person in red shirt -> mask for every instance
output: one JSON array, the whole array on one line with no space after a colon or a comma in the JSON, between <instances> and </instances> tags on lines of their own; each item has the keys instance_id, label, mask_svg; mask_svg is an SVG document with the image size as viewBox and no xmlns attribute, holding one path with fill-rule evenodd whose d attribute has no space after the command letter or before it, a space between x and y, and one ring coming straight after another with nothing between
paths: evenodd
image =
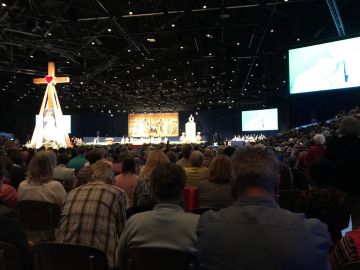
<instances>
[{"instance_id":1,"label":"person in red shirt","mask_svg":"<svg viewBox=\"0 0 360 270\"><path fill-rule=\"evenodd\" d=\"M330 255L330 263L333 270L342 269L340 268L344 265L348 263L353 262L360 260L360 228L358 228L349 232L345 235L341 239L334 247Z\"/></svg>"},{"instance_id":2,"label":"person in red shirt","mask_svg":"<svg viewBox=\"0 0 360 270\"><path fill-rule=\"evenodd\" d=\"M316 134L313 138L315 144L310 147L307 152L306 159L306 163L307 169L309 169L313 160L324 157L325 153L326 150L324 145L325 141L325 136L322 134Z\"/></svg>"}]
</instances>

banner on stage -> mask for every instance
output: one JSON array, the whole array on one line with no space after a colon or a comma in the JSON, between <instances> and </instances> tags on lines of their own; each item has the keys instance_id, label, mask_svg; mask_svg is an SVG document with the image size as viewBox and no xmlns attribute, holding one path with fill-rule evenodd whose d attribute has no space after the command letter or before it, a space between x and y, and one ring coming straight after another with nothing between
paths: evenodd
<instances>
[{"instance_id":1,"label":"banner on stage","mask_svg":"<svg viewBox=\"0 0 360 270\"><path fill-rule=\"evenodd\" d=\"M179 113L148 113L146 114L128 114L128 136L131 137L174 137L179 136Z\"/></svg>"}]
</instances>

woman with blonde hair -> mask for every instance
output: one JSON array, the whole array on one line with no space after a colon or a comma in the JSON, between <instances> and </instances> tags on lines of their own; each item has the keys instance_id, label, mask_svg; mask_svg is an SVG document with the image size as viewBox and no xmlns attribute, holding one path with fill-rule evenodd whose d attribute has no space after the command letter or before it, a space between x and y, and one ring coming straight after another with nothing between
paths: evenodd
<instances>
[{"instance_id":1,"label":"woman with blonde hair","mask_svg":"<svg viewBox=\"0 0 360 270\"><path fill-rule=\"evenodd\" d=\"M225 155L221 154L214 157L211 161L209 165L209 178L199 183L199 208L216 208L218 209L225 208L233 204L236 199L232 196L230 178L231 180L231 161L229 157Z\"/></svg>"},{"instance_id":2,"label":"woman with blonde hair","mask_svg":"<svg viewBox=\"0 0 360 270\"><path fill-rule=\"evenodd\" d=\"M45 151L41 151L35 154L30 163L29 166L26 180L20 183L17 193L17 200L20 201L25 200L44 201L56 204L60 207L64 201L66 197L66 192L64 188L61 183L53 179L53 172L56 165L56 154L52 151L47 150Z\"/></svg>"},{"instance_id":3,"label":"woman with blonde hair","mask_svg":"<svg viewBox=\"0 0 360 270\"><path fill-rule=\"evenodd\" d=\"M139 175L139 181L134 189L132 202L134 207L144 206L147 207L151 207L153 203L151 196L150 185L151 187L150 177L152 173L159 163L164 162L169 162L169 159L163 151L159 149L151 150L148 153L145 164L141 169Z\"/></svg>"}]
</instances>

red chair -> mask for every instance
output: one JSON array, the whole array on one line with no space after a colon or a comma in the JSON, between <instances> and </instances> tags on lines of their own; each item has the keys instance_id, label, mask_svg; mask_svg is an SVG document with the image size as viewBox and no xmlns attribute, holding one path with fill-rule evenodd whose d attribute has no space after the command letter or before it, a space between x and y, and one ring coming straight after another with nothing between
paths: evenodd
<instances>
[{"instance_id":1,"label":"red chair","mask_svg":"<svg viewBox=\"0 0 360 270\"><path fill-rule=\"evenodd\" d=\"M188 212L192 211L192 209L199 208L199 192L197 187L192 187L188 186L190 187L185 187L183 193L184 201L184 205L185 211L189 211Z\"/></svg>"}]
</instances>

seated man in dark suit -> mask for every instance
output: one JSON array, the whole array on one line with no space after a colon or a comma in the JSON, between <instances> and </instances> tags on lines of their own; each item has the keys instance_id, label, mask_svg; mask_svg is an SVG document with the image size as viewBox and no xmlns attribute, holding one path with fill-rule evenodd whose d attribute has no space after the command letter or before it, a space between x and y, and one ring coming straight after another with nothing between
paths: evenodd
<instances>
[{"instance_id":1,"label":"seated man in dark suit","mask_svg":"<svg viewBox=\"0 0 360 270\"><path fill-rule=\"evenodd\" d=\"M17 247L20 253L22 260L23 269L31 269L31 261L27 237L25 232L20 222L17 212L4 205L0 199L0 241L11 243ZM3 174L3 165L0 161L0 187L1 189Z\"/></svg>"},{"instance_id":2,"label":"seated man in dark suit","mask_svg":"<svg viewBox=\"0 0 360 270\"><path fill-rule=\"evenodd\" d=\"M207 212L200 217L197 231L200 265L201 269L228 270L233 269L272 270L286 269L297 270L322 270L329 269L328 254L331 244L331 239L326 225L315 219L306 219L304 214L296 214L280 208L275 199L279 183L279 167L277 159L273 153L266 150L249 147L237 149L232 158L232 175L233 183L238 195L238 201L232 206L216 212L212 211Z\"/></svg>"}]
</instances>

